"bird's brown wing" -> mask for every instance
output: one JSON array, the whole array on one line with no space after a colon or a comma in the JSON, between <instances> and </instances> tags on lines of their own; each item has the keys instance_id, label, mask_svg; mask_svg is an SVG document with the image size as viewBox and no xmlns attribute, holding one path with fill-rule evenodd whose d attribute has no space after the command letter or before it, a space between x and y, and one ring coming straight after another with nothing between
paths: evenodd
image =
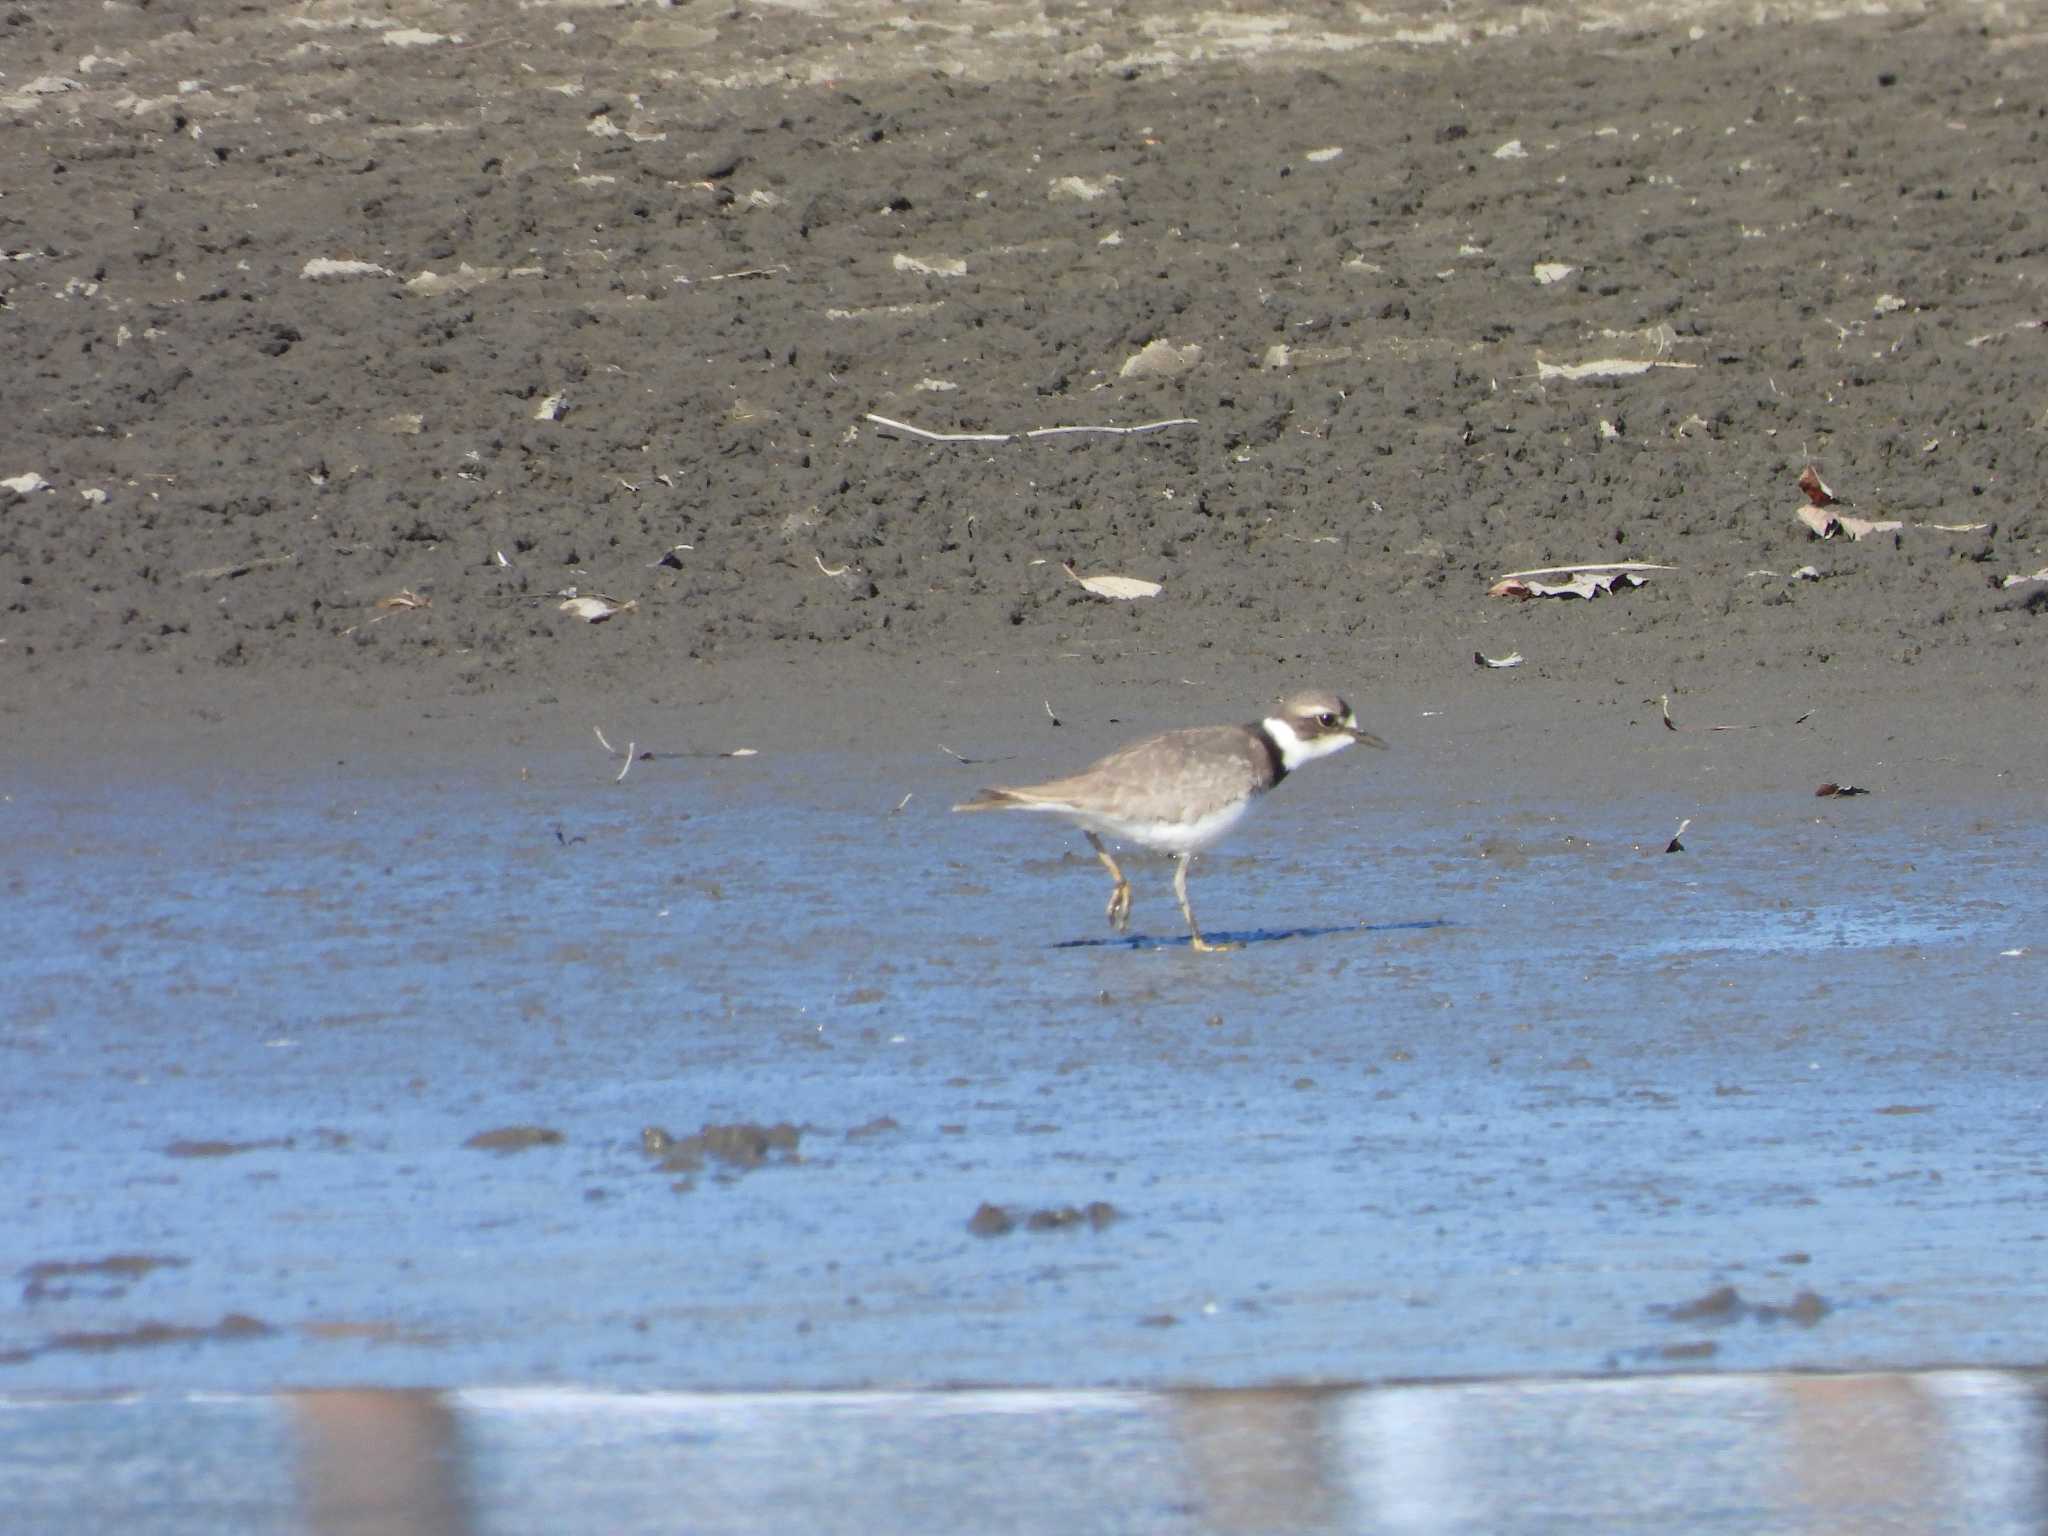
<instances>
[{"instance_id":1,"label":"bird's brown wing","mask_svg":"<svg viewBox=\"0 0 2048 1536\"><path fill-rule=\"evenodd\" d=\"M1269 787L1270 769L1256 745L1236 727L1205 727L1174 731L1146 738L1117 750L1076 774L1039 784L987 789L960 809L1024 808L1059 805L1132 820L1173 820L1183 815L1189 804L1216 804Z\"/></svg>"}]
</instances>

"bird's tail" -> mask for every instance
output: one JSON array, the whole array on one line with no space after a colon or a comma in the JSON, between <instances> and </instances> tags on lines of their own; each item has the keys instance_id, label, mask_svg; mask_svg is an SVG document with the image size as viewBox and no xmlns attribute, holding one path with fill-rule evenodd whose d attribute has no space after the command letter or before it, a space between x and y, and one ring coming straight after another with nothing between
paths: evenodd
<instances>
[{"instance_id":1,"label":"bird's tail","mask_svg":"<svg viewBox=\"0 0 2048 1536\"><path fill-rule=\"evenodd\" d=\"M955 812L1016 808L1026 805L1027 801L1007 788L991 787L982 790L968 801L956 805L952 808Z\"/></svg>"}]
</instances>

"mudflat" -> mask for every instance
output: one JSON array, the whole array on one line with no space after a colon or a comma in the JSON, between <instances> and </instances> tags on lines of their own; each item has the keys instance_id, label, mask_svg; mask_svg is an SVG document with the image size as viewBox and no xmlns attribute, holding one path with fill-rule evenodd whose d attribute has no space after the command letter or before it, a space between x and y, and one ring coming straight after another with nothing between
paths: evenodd
<instances>
[{"instance_id":1,"label":"mudflat","mask_svg":"<svg viewBox=\"0 0 2048 1536\"><path fill-rule=\"evenodd\" d=\"M982 6L915 15L846 4L642 7L321 4L223 11L173 4L18 10L1 22L0 249L9 363L0 459L0 718L17 753L176 751L251 762L365 741L398 751L568 739L600 721L646 747L870 748L1028 738L1055 716L1102 732L1244 717L1303 682L1339 688L1393 741L1449 720L1434 767L1563 786L1713 766L1729 787L1802 789L1838 777L1924 793L2042 786L2039 684L2048 601L2048 569L2041 150L2048 32L2029 6L1641 7ZM1591 598L1488 595L1508 573L1610 562L1659 567ZM1101 597L1074 576L1156 581L1153 597ZM1802 522L1807 468L1839 499ZM1046 769L1072 765L1066 738L1042 742Z\"/></svg>"}]
</instances>

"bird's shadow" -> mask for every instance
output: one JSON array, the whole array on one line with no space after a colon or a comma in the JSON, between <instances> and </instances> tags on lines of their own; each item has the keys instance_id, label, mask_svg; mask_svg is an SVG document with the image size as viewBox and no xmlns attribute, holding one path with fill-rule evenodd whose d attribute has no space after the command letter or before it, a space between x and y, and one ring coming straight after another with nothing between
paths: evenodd
<instances>
[{"instance_id":1,"label":"bird's shadow","mask_svg":"<svg viewBox=\"0 0 2048 1536\"><path fill-rule=\"evenodd\" d=\"M1280 929L1265 928L1205 934L1212 943L1234 945L1246 948L1265 944L1342 935L1427 931L1455 926L1449 919L1434 918L1391 922L1299 927ZM1193 945L1189 935L1167 937L1139 934L1103 938L1073 939L1055 942L1048 947L1056 950L1110 948L1133 950L1188 949Z\"/></svg>"}]
</instances>

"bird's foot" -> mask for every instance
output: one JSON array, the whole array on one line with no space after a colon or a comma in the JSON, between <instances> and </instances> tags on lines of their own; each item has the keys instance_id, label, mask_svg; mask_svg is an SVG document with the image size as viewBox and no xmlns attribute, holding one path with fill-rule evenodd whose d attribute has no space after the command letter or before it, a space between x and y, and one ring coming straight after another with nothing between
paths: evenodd
<instances>
[{"instance_id":1,"label":"bird's foot","mask_svg":"<svg viewBox=\"0 0 2048 1536\"><path fill-rule=\"evenodd\" d=\"M1119 881L1113 890L1106 906L1106 916L1113 929L1120 934L1128 929L1133 894L1131 885L1126 881Z\"/></svg>"},{"instance_id":2,"label":"bird's foot","mask_svg":"<svg viewBox=\"0 0 2048 1536\"><path fill-rule=\"evenodd\" d=\"M1239 941L1227 941L1221 942L1209 941L1198 932L1191 935L1191 947L1195 952L1206 953L1225 953L1243 949L1245 945Z\"/></svg>"}]
</instances>

